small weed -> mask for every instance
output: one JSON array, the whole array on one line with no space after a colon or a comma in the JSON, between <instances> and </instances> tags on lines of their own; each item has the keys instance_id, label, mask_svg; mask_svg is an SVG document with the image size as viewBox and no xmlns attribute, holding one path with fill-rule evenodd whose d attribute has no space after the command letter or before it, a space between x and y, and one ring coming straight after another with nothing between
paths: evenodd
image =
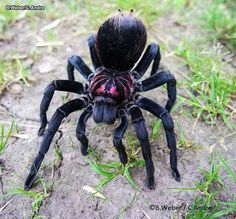
<instances>
[{"instance_id":1,"label":"small weed","mask_svg":"<svg viewBox=\"0 0 236 219\"><path fill-rule=\"evenodd\" d=\"M196 150L204 148L202 147L204 146L197 145L191 141L187 140L183 130L177 122L177 137L178 135L177 140L178 138L177 147L179 149L185 150L187 149Z\"/></svg>"},{"instance_id":2,"label":"small weed","mask_svg":"<svg viewBox=\"0 0 236 219\"><path fill-rule=\"evenodd\" d=\"M101 159L101 154L100 154L94 150L94 148L89 145L88 149L88 153L92 156L93 160L98 161L102 160Z\"/></svg>"},{"instance_id":3,"label":"small weed","mask_svg":"<svg viewBox=\"0 0 236 219\"><path fill-rule=\"evenodd\" d=\"M16 61L16 68L18 72L18 76L15 80L16 82L19 81L23 81L25 85L29 86L28 80L27 79L29 75L29 69L24 67L22 63L18 58Z\"/></svg>"},{"instance_id":4,"label":"small weed","mask_svg":"<svg viewBox=\"0 0 236 219\"><path fill-rule=\"evenodd\" d=\"M187 105L193 107L193 113L196 117L201 111L201 117L209 124L214 124L220 116L229 128L232 128L232 125L229 119L233 110L233 113L235 110L231 104L232 102L230 96L235 94L236 88L236 78L227 73L227 78L225 77L226 73L223 71L222 66L223 65L222 61L221 48L218 46L214 47L210 50L205 50L207 51L192 48L191 44L187 42L182 42L178 47L175 52L178 57L181 57L181 59L189 68L191 74L188 79L184 83L187 87L186 96L179 96L179 99L184 100Z\"/></svg>"},{"instance_id":5,"label":"small weed","mask_svg":"<svg viewBox=\"0 0 236 219\"><path fill-rule=\"evenodd\" d=\"M0 6L0 34L2 34L7 28L9 26L15 22L15 21L19 19L20 12L15 10L16 11L9 10L5 10L5 4L1 3Z\"/></svg>"},{"instance_id":6,"label":"small weed","mask_svg":"<svg viewBox=\"0 0 236 219\"><path fill-rule=\"evenodd\" d=\"M228 46L232 51L236 46L236 15L235 13L236 5L235 1L215 0L210 0L204 7L200 16L201 22L202 27L209 31L211 33L208 35L213 42L216 39ZM231 4L233 5L228 5L229 2L233 3Z\"/></svg>"},{"instance_id":7,"label":"small weed","mask_svg":"<svg viewBox=\"0 0 236 219\"><path fill-rule=\"evenodd\" d=\"M129 159L128 163L124 166L121 162L108 162L103 164L100 160L101 158L90 146L89 153L91 156L92 154L93 159L88 161L92 169L97 173L104 177L96 186L96 187L99 191L101 188L112 180L120 174L124 176L133 187L134 188L139 191L140 190L139 188L133 179L130 173L130 169L136 167L143 167L144 165L144 160L138 159L137 155L141 149L139 147L136 151L134 148L133 140L131 140L130 150L127 150L127 154Z\"/></svg>"},{"instance_id":8,"label":"small weed","mask_svg":"<svg viewBox=\"0 0 236 219\"><path fill-rule=\"evenodd\" d=\"M29 82L28 77L30 72L29 68L25 67L23 63L20 59L15 59L13 60L0 60L0 94L3 89L8 86L12 83L17 82L22 82L26 85L29 86Z\"/></svg>"},{"instance_id":9,"label":"small weed","mask_svg":"<svg viewBox=\"0 0 236 219\"><path fill-rule=\"evenodd\" d=\"M5 61L1 60L0 61L0 94L2 89L3 91L4 87L4 86L7 81L7 73L6 75L7 69L7 63Z\"/></svg>"},{"instance_id":10,"label":"small weed","mask_svg":"<svg viewBox=\"0 0 236 219\"><path fill-rule=\"evenodd\" d=\"M0 144L0 155L3 154L4 151L7 143L9 139L13 129L14 123L14 121L12 121L10 128L7 132L6 137L5 135L5 131L4 124L1 125L1 129Z\"/></svg>"},{"instance_id":11,"label":"small weed","mask_svg":"<svg viewBox=\"0 0 236 219\"><path fill-rule=\"evenodd\" d=\"M56 36L55 35L54 31L52 30L48 30L47 33L47 40L50 41L55 41Z\"/></svg>"},{"instance_id":12,"label":"small weed","mask_svg":"<svg viewBox=\"0 0 236 219\"><path fill-rule=\"evenodd\" d=\"M201 173L203 174L203 178L200 183L195 183L195 187L191 188L179 188L176 190L191 191L196 191L200 192L200 195L196 197L192 205L191 204L191 209L187 213L186 218L192 219L203 218L217 218L228 215L236 211L236 197L228 197L234 200L230 201L224 201L220 198L223 190L227 188L224 182L224 177L219 174L220 170L224 169L229 175L228 176L233 179L236 186L236 173L232 170L224 159L218 155L218 162L213 154L211 158L210 169L208 170L200 169Z\"/></svg>"},{"instance_id":13,"label":"small weed","mask_svg":"<svg viewBox=\"0 0 236 219\"><path fill-rule=\"evenodd\" d=\"M99 191L101 188L112 180L120 174L124 176L133 187L135 189L139 191L140 191L140 189L135 182L130 174L130 168L137 167L143 167L144 165L144 160L142 160L132 161L127 164L124 167L122 163L118 162L108 162L104 164L97 162L93 160L88 160L89 163L92 169L97 173L104 177L96 186L96 187Z\"/></svg>"},{"instance_id":14,"label":"small weed","mask_svg":"<svg viewBox=\"0 0 236 219\"><path fill-rule=\"evenodd\" d=\"M127 145L130 145L128 146L134 150L135 145L139 143L138 139L133 136L131 132L127 131L125 134L125 138L127 142Z\"/></svg>"},{"instance_id":15,"label":"small weed","mask_svg":"<svg viewBox=\"0 0 236 219\"><path fill-rule=\"evenodd\" d=\"M1 197L6 197L16 195L18 195L33 198L33 200L31 204L32 210L31 218L38 218L42 217L42 216L38 214L43 201L45 198L49 197L52 189L52 185L50 186L47 185L45 181L41 178L40 177L37 181L41 183L43 187L43 191L27 191L22 188L19 187L11 189L4 195L0 196Z\"/></svg>"},{"instance_id":16,"label":"small weed","mask_svg":"<svg viewBox=\"0 0 236 219\"><path fill-rule=\"evenodd\" d=\"M136 191L135 194L134 192L128 204L124 207L123 206L119 214L116 218L117 219L123 218L122 217L122 216L125 212L125 211L133 206L135 202L137 193Z\"/></svg>"},{"instance_id":17,"label":"small weed","mask_svg":"<svg viewBox=\"0 0 236 219\"><path fill-rule=\"evenodd\" d=\"M63 155L61 150L58 144L56 143L54 146L54 153L56 157L56 160L60 162L61 161L63 160Z\"/></svg>"},{"instance_id":18,"label":"small weed","mask_svg":"<svg viewBox=\"0 0 236 219\"><path fill-rule=\"evenodd\" d=\"M150 142L153 142L159 135L160 133L161 123L162 125L161 120L154 119L154 120L151 126L152 126L152 130L149 140L150 138Z\"/></svg>"}]
</instances>

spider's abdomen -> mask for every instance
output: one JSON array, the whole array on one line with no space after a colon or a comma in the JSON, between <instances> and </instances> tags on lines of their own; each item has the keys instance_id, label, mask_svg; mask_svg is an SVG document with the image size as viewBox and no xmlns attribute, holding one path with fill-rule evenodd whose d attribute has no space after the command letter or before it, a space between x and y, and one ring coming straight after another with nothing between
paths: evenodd
<instances>
[{"instance_id":1,"label":"spider's abdomen","mask_svg":"<svg viewBox=\"0 0 236 219\"><path fill-rule=\"evenodd\" d=\"M93 115L94 121L98 123L103 122L110 124L114 123L115 119L116 119L118 107L120 106L131 98L134 92L135 80L130 72L119 72L112 70L105 69L101 69L92 79L89 85L89 93L90 93L94 103L93 108Z\"/></svg>"},{"instance_id":2,"label":"spider's abdomen","mask_svg":"<svg viewBox=\"0 0 236 219\"><path fill-rule=\"evenodd\" d=\"M105 68L118 70L119 71L127 71L131 69L140 57L144 49L146 42L147 37L145 25L131 14L126 15L122 13L117 15L110 18L102 24L98 31L96 38L96 48L98 56L102 64Z\"/></svg>"}]
</instances>

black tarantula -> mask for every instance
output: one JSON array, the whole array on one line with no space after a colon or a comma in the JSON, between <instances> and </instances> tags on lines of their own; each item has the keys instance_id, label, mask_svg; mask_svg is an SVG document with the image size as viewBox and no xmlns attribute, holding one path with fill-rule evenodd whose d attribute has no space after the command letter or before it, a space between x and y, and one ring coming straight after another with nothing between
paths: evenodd
<instances>
[{"instance_id":1,"label":"black tarantula","mask_svg":"<svg viewBox=\"0 0 236 219\"><path fill-rule=\"evenodd\" d=\"M176 81L174 77L170 72L166 71L157 72L161 58L159 46L153 43L149 45L138 63L134 66L139 59L144 50L147 38L146 28L142 22L133 16L132 10L130 14L123 14L120 10L117 15L111 17L101 25L96 35L90 35L88 39L88 44L92 62L95 72L91 70L80 57L75 55L69 58L67 68L68 76L69 80L54 80L46 87L40 107L40 115L41 125L38 134L43 135L47 122L46 114L55 90L56 91L63 91L81 94L80 98L74 99L58 108L52 117L48 125L48 129L44 135L38 154L33 163L25 183L25 189L28 190L32 187L41 164L48 150L53 138L59 127L63 119L71 113L75 111L84 109L79 118L76 130L76 135L81 144L81 151L82 155L87 155L88 151L88 140L85 134L86 122L91 115L96 123L100 123L113 124L116 119L120 119L120 124L115 130L113 134L113 143L119 154L120 161L125 165L128 161L122 139L128 124L128 115L130 115L137 136L140 142L143 156L145 161L147 176L147 186L150 190L154 188L154 169L148 135L143 116L140 108L147 110L163 121L162 122L165 130L168 146L170 150L170 163L173 175L176 181L180 181L180 176L177 166L176 143L173 120L169 114L176 100ZM167 83L168 100L164 108L150 99L141 96L138 92L144 92L161 86ZM85 84L75 81L74 74L74 68L88 81ZM150 77L144 80L140 80L152 62L153 61Z\"/></svg>"}]
</instances>

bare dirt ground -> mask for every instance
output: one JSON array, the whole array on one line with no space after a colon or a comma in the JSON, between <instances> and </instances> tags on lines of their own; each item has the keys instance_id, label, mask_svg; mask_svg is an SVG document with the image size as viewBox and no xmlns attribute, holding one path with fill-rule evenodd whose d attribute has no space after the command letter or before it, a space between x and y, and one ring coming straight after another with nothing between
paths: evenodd
<instances>
[{"instance_id":1,"label":"bare dirt ground","mask_svg":"<svg viewBox=\"0 0 236 219\"><path fill-rule=\"evenodd\" d=\"M84 185L95 186L102 178L92 170L88 163L80 153L79 144L75 136L75 130L76 122L81 112L74 113L67 118L59 129L64 133L59 142L64 158L61 165L55 172L53 180L51 162L56 159L52 149L48 153L40 170L40 174L47 183L54 182L50 196L44 199L39 211L45 218L61 219L88 218L117 218L124 207L130 203L132 196L136 193L134 204L126 209L122 216L124 218L181 218L185 211L167 210L150 210L149 205L161 205L180 206L185 203L189 205L198 193L191 191L180 191L169 188L193 187L195 182L199 182L202 178L199 168L209 168L210 147L215 144L214 150L219 151L223 157L230 159L235 158L236 154L235 146L236 142L236 136L229 137L224 141L225 148L216 142L231 132L224 126L209 126L199 120L193 133L192 129L195 119L187 113L188 109L181 107L172 114L176 127L180 126L188 142L192 143L197 147L178 149L179 167L182 178L181 182L177 182L172 178L171 174L165 137L163 131L161 137L152 143L153 160L155 165L155 179L156 185L155 190L150 191L144 186L145 174L145 168L132 169L132 175L134 179L141 188L141 192L136 192L124 177L120 175L103 188L102 193L108 198L105 200L94 197L83 189ZM0 109L1 121L10 121L13 117L21 132L25 133L26 139L18 138L11 138L5 151L1 157L3 169L3 173L0 186L3 193L14 187L22 187L30 166L37 152L42 138L37 136L37 130L39 126L39 107L45 86L54 79L66 79L66 70L67 58L73 54L81 55L89 64L89 55L86 43L87 33L80 34L80 19L70 21L65 21L60 24L55 31L58 41L62 41L63 45L50 50L49 47L38 47L39 54L34 62L27 58L23 61L31 64L31 76L33 80L28 88L20 84L11 86L0 97L1 104ZM41 18L37 24L36 31L32 32L26 20L19 20L9 32L9 40L0 42L1 46L0 53L1 57L9 56L13 51L24 54L28 54L38 41L39 37L44 38L43 33L39 29L50 22ZM98 127L90 118L87 127L87 132L90 143L102 156L102 160L106 161L111 160L118 161L118 157L112 146L112 131L118 123L111 127L103 125ZM29 218L32 213L31 205L32 198L16 195L0 214L0 218L6 219L21 218ZM183 31L183 27L174 24L169 15L169 20L163 24L161 18L157 24L157 29L152 28L149 32L149 41L170 40L175 40L175 33ZM174 57L169 54L163 53L162 66L172 71L178 80L181 80L182 66ZM144 94L146 96L160 103L164 104L167 98L165 90L161 88ZM54 97L48 113L49 117L62 104L66 94L57 92ZM151 114L144 112L148 129L151 133L151 123L154 119ZM5 205L11 198L7 197L0 201L0 207ZM232 187L229 193L236 193L236 189ZM130 123L129 131L134 133ZM75 95L70 95L69 99L75 98ZM35 189L42 189L40 184ZM48 65L52 70L45 69ZM83 79L77 76L78 81Z\"/></svg>"}]
</instances>

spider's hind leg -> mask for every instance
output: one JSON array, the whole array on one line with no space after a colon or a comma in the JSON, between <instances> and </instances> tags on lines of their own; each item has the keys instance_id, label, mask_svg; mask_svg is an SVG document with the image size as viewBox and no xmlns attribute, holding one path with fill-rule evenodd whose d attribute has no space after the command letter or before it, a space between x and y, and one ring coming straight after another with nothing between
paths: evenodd
<instances>
[{"instance_id":1,"label":"spider's hind leg","mask_svg":"<svg viewBox=\"0 0 236 219\"><path fill-rule=\"evenodd\" d=\"M147 187L150 189L154 189L154 167L152 159L151 150L148 137L148 133L145 125L144 118L143 118L141 110L136 106L132 106L129 111L131 116L133 125L136 132L136 134L140 142L142 151L143 157L145 161L146 168L147 174Z\"/></svg>"}]
</instances>

